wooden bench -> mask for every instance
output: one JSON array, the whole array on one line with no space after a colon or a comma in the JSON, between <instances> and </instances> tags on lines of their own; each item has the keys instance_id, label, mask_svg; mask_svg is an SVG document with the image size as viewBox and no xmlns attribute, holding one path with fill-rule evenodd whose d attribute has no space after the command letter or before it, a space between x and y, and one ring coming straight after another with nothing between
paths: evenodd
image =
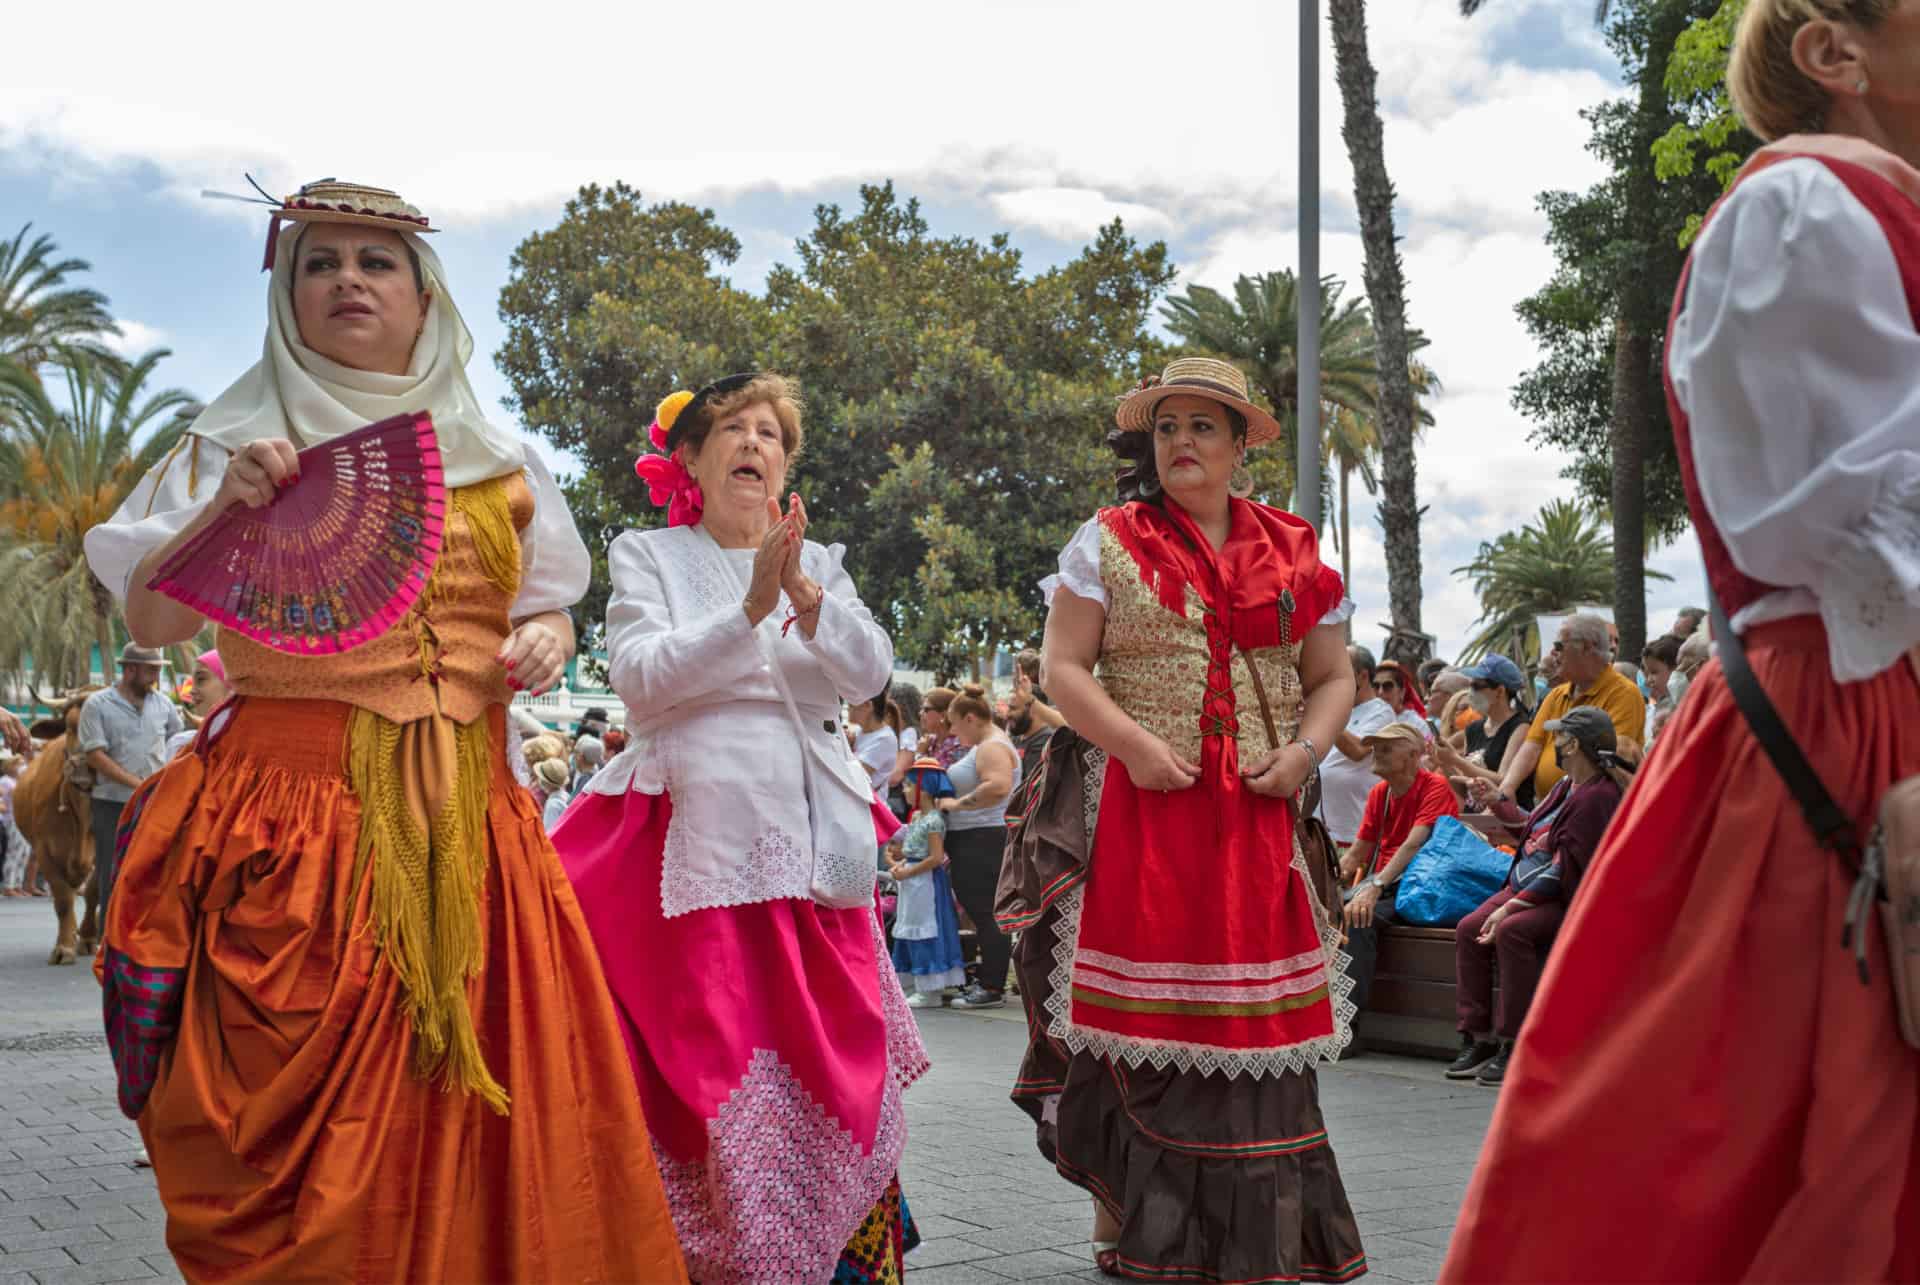
<instances>
[{"instance_id":1,"label":"wooden bench","mask_svg":"<svg viewBox=\"0 0 1920 1285\"><path fill-rule=\"evenodd\" d=\"M1450 1060L1459 1050L1456 1003L1455 933L1453 929L1384 925L1380 929L1378 962L1368 1010L1360 1015L1356 1028L1357 1042L1369 1050Z\"/></svg>"}]
</instances>

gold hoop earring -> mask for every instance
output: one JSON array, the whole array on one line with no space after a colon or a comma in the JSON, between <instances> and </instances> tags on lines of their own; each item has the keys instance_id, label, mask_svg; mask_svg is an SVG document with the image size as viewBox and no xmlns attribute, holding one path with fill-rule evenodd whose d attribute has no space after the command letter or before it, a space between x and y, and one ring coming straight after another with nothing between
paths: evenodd
<instances>
[{"instance_id":1,"label":"gold hoop earring","mask_svg":"<svg viewBox=\"0 0 1920 1285\"><path fill-rule=\"evenodd\" d=\"M1235 467L1229 477L1228 488L1230 495L1242 499L1250 497L1254 489L1254 480L1249 469L1242 463Z\"/></svg>"}]
</instances>

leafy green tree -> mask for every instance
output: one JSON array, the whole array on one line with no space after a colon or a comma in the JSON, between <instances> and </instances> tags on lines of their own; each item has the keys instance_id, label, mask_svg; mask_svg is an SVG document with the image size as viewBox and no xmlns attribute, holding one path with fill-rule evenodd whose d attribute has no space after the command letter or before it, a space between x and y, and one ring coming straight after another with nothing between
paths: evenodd
<instances>
[{"instance_id":1,"label":"leafy green tree","mask_svg":"<svg viewBox=\"0 0 1920 1285\"><path fill-rule=\"evenodd\" d=\"M106 297L96 290L69 284L69 277L91 270L89 262L75 258L57 258L57 247L52 238L44 234L27 241L32 225L27 223L11 241L0 241L0 360L34 372L51 358L59 345L96 348L99 337L120 333L108 310Z\"/></svg>"},{"instance_id":2,"label":"leafy green tree","mask_svg":"<svg viewBox=\"0 0 1920 1285\"><path fill-rule=\"evenodd\" d=\"M1173 273L1162 244L1139 245L1115 222L1069 264L1029 275L1008 238L935 237L916 204L883 185L862 188L858 210L823 204L790 263L773 269L763 297L735 289L722 274L738 255L738 242L706 212L670 205L645 206L631 189L584 189L559 225L522 244L500 306L510 334L498 357L526 423L584 458L589 474L569 486L590 541L609 528L658 522L631 470L655 402L667 393L740 369L778 369L798 379L805 395L807 438L789 481L807 497L817 539L848 544L848 569L909 660L948 663L957 645L978 660L994 647L1031 641L1043 622L1033 587L1073 530L1109 493L1114 464L1102 441L1118 393L1164 354L1145 322ZM968 634L915 626L923 613L966 610L982 627ZM596 599L605 602L605 563L597 567Z\"/></svg>"},{"instance_id":3,"label":"leafy green tree","mask_svg":"<svg viewBox=\"0 0 1920 1285\"><path fill-rule=\"evenodd\" d=\"M1632 91L1588 110L1589 148L1609 165L1610 174L1586 193L1548 192L1539 197L1558 265L1550 281L1517 309L1544 355L1514 388L1514 404L1536 424L1534 439L1569 451L1578 493L1612 516L1615 587L1611 596L1623 651L1634 655L1645 640L1645 555L1650 539L1674 535L1686 526L1688 516L1666 412L1660 364L1668 312L1684 260L1679 242L1688 220L1718 194L1718 180L1704 171L1663 181L1655 174L1654 145L1688 110L1668 96L1667 73L1676 40L1693 22L1712 16L1721 0L1614 0L1606 12L1606 40L1624 68Z\"/></svg>"},{"instance_id":4,"label":"leafy green tree","mask_svg":"<svg viewBox=\"0 0 1920 1285\"><path fill-rule=\"evenodd\" d=\"M1481 601L1480 628L1462 651L1461 660L1472 660L1499 648L1523 655L1536 616L1564 612L1582 604L1607 601L1613 585L1613 550L1602 521L1579 503L1562 499L1546 504L1532 522L1480 545L1474 560L1453 572L1468 577ZM1647 572L1656 579L1667 579L1660 572Z\"/></svg>"},{"instance_id":5,"label":"leafy green tree","mask_svg":"<svg viewBox=\"0 0 1920 1285\"><path fill-rule=\"evenodd\" d=\"M0 617L0 671L19 673L31 655L36 684L77 685L88 678L90 648L99 647L103 662L113 655L116 613L111 593L90 572L81 542L87 530L112 515L142 476L173 448L197 404L182 389L149 390L148 380L168 350L158 349L131 363L105 362L84 350L56 347L51 355L64 377L64 396L56 402L37 378L20 366L0 373L0 597L9 607Z\"/></svg>"},{"instance_id":6,"label":"leafy green tree","mask_svg":"<svg viewBox=\"0 0 1920 1285\"><path fill-rule=\"evenodd\" d=\"M580 619L595 628L603 621L608 589L605 555L611 537L626 526L650 527L665 521L646 501L645 487L633 472L656 403L669 392L758 364L769 340L769 320L763 300L731 286L723 272L740 256L740 242L707 211L673 202L645 206L638 192L623 184L584 187L567 205L559 226L530 236L515 250L499 306L507 337L494 357L511 390L505 404L531 429L586 461L587 470L564 488L595 561L595 576Z\"/></svg>"},{"instance_id":7,"label":"leafy green tree","mask_svg":"<svg viewBox=\"0 0 1920 1285\"><path fill-rule=\"evenodd\" d=\"M1653 146L1657 177L1663 181L1693 176L1697 164L1720 183L1722 191L1731 184L1745 161L1759 145L1759 139L1746 130L1733 107L1726 82L1732 38L1747 0L1724 0L1713 13L1695 19L1676 41L1666 73L1666 93L1683 115ZM1683 248L1691 244L1704 218L1704 209L1690 215L1678 238Z\"/></svg>"},{"instance_id":8,"label":"leafy green tree","mask_svg":"<svg viewBox=\"0 0 1920 1285\"><path fill-rule=\"evenodd\" d=\"M1242 368L1259 397L1283 424L1284 437L1270 448L1249 456L1258 495L1283 500L1295 487L1299 368L1297 345L1299 301L1298 281L1290 269L1237 278L1231 297L1205 286L1190 285L1183 296L1170 297L1161 309L1169 331L1196 353L1219 357ZM1342 299L1345 283L1328 275L1321 282L1321 396L1324 405L1372 418L1379 393L1372 322L1363 299Z\"/></svg>"}]
</instances>

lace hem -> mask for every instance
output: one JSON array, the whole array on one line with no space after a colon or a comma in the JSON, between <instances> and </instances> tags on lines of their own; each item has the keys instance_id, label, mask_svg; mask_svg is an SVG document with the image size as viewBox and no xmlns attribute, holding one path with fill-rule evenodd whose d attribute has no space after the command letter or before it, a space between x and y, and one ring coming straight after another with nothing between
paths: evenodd
<instances>
[{"instance_id":1,"label":"lace hem","mask_svg":"<svg viewBox=\"0 0 1920 1285\"><path fill-rule=\"evenodd\" d=\"M708 875L694 871L691 863L689 829L683 822L684 813L676 810L668 824L661 880L661 903L663 916L671 918L698 910L792 898L806 898L812 878L812 864L796 839L777 827L770 827L754 840L743 861L726 874Z\"/></svg>"},{"instance_id":2,"label":"lace hem","mask_svg":"<svg viewBox=\"0 0 1920 1285\"><path fill-rule=\"evenodd\" d=\"M1350 997L1355 983L1348 973L1348 956L1339 949L1340 929L1323 912L1307 872L1304 850L1295 834L1291 866L1313 906L1320 933L1320 956L1326 968L1334 1028L1329 1035L1289 1046L1255 1049L1228 1049L1215 1046L1123 1036L1076 1026L1071 1019L1071 988L1086 886L1078 885L1058 899L1048 1012L1048 1035L1063 1042L1073 1053L1088 1052L1124 1064L1212 1075L1217 1071L1230 1078L1244 1073L1254 1078L1301 1072L1336 1058L1352 1039L1352 1026L1359 1010ZM1094 835L1107 758L1103 751L1089 752L1086 787L1088 834Z\"/></svg>"},{"instance_id":3,"label":"lace hem","mask_svg":"<svg viewBox=\"0 0 1920 1285\"><path fill-rule=\"evenodd\" d=\"M873 1147L865 1149L806 1090L773 1050L755 1049L742 1082L708 1124L709 1154L691 1161L676 1160L655 1142L654 1152L691 1277L718 1285L772 1285L829 1279L842 1250L896 1177L908 1135L902 1094L931 1065L886 950L878 919L869 913L886 1035L887 1073Z\"/></svg>"}]
</instances>

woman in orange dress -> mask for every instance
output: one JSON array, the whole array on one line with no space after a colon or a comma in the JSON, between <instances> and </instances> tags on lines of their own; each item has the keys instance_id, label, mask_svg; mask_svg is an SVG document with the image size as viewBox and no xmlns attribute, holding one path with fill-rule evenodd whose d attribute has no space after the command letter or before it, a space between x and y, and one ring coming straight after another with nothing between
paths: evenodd
<instances>
[{"instance_id":1,"label":"woman in orange dress","mask_svg":"<svg viewBox=\"0 0 1920 1285\"><path fill-rule=\"evenodd\" d=\"M190 1280L684 1281L685 1276L612 1006L582 915L527 792L514 778L506 707L512 690L554 683L574 647L568 608L586 587L589 559L549 472L515 435L486 421L464 373L473 346L415 211L389 192L330 182L307 186L273 213L299 229L272 239L265 356L197 419L180 445L86 541L91 569L125 604L130 632L150 645L192 638L201 617L145 588L157 565L230 505L265 506L297 470L295 451L403 411L432 414L449 488L444 544L424 594L388 633L340 656L290 657L223 629L219 646L234 694L192 746L138 792L122 817L120 883L98 962L123 1111L140 1122L167 1215L167 1244Z\"/></svg>"},{"instance_id":2,"label":"woman in orange dress","mask_svg":"<svg viewBox=\"0 0 1920 1285\"><path fill-rule=\"evenodd\" d=\"M1442 1273L1447 1281L1920 1280L1920 1055L1900 1039L1883 934L1869 922L1866 984L1842 941L1854 873L1819 842L1737 706L1718 661L1709 661L1666 726L1615 818L1560 934L1520 1041ZM1867 835L1889 785L1920 773L1920 201L1919 0L1748 0L1728 80L1748 127L1768 139L1706 221L1677 293L1664 362L1679 461L1710 584L1772 704L1858 835Z\"/></svg>"}]
</instances>

